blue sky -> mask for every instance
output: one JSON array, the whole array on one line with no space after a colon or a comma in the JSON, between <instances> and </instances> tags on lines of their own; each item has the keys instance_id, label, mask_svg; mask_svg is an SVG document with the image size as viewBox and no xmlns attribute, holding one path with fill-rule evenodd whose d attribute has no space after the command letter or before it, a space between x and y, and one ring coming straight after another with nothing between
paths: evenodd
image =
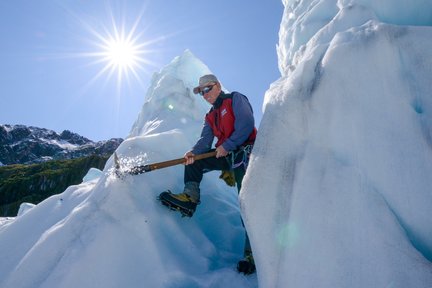
<instances>
[{"instance_id":1,"label":"blue sky","mask_svg":"<svg viewBox=\"0 0 432 288\"><path fill-rule=\"evenodd\" d=\"M59 132L68 129L95 141L116 137L126 137L144 102L144 98L153 73L158 71L186 49L190 50L218 76L228 90L241 92L249 97L253 105L258 123L261 118L261 111L264 93L280 75L277 64L276 46L283 7L281 0L250 1L242 0L219 1L201 0L106 1L62 0L15 1L0 1L0 33L1 37L0 56L0 124L21 124L47 128ZM139 57L144 61L134 74L129 72L127 77L123 72L122 80L119 85L117 72L110 74L110 70L102 71L109 64L99 54L105 51L101 46L102 39L114 34L114 25L129 33L135 26L136 45L147 43L141 47Z\"/></svg>"}]
</instances>

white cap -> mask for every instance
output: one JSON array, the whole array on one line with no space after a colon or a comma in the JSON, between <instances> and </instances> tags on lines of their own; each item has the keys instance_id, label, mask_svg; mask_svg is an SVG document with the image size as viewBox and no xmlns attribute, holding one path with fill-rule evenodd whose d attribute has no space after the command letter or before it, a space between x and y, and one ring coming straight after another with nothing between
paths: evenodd
<instances>
[{"instance_id":1,"label":"white cap","mask_svg":"<svg viewBox=\"0 0 432 288\"><path fill-rule=\"evenodd\" d=\"M208 74L201 77L200 76L199 82L199 86L194 88L193 90L194 94L198 94L204 87L208 86L208 84L213 83L217 83L219 82L216 76L212 74Z\"/></svg>"}]
</instances>

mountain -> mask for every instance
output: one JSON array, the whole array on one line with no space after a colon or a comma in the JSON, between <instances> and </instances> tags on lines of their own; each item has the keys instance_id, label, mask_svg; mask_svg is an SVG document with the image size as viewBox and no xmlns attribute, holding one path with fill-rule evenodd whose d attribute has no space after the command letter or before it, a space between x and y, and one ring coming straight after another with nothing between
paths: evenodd
<instances>
[{"instance_id":1,"label":"mountain","mask_svg":"<svg viewBox=\"0 0 432 288\"><path fill-rule=\"evenodd\" d=\"M28 202L36 204L55 194L62 193L68 186L79 184L90 168L103 169L108 158L124 139L116 138L105 141L94 142L73 132L66 130L59 134L49 129L20 125L0 125L0 216L16 216L22 202Z\"/></svg>"},{"instance_id":2,"label":"mountain","mask_svg":"<svg viewBox=\"0 0 432 288\"><path fill-rule=\"evenodd\" d=\"M102 170L109 156L105 155L91 155L73 159L61 160L52 160L35 164L19 164L0 166L0 217L13 217L17 215L22 203L28 203L37 204L49 197L56 194L62 193L67 187L81 183L91 168Z\"/></svg>"},{"instance_id":3,"label":"mountain","mask_svg":"<svg viewBox=\"0 0 432 288\"><path fill-rule=\"evenodd\" d=\"M119 138L114 138L109 140L94 142L84 137L70 131L66 130L59 134L51 130L42 128L20 125L0 125L0 163L4 165L17 164L29 164L38 163L50 160L72 159L92 155L111 155L124 139Z\"/></svg>"}]
</instances>

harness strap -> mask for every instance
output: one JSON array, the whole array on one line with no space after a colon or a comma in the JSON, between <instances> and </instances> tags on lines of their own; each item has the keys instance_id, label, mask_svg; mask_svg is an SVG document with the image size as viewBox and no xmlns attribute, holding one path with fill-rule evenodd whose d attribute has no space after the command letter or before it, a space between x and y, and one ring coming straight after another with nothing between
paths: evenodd
<instances>
[{"instance_id":1,"label":"harness strap","mask_svg":"<svg viewBox=\"0 0 432 288\"><path fill-rule=\"evenodd\" d=\"M231 158L231 168L232 170L237 168L244 164L244 166L245 170L247 168L249 160L249 157L252 151L253 145L251 144L247 144L249 145L242 146L238 149L235 151L230 152ZM243 153L241 161L240 161L237 163L235 163L235 161L241 152L242 153Z\"/></svg>"}]
</instances>

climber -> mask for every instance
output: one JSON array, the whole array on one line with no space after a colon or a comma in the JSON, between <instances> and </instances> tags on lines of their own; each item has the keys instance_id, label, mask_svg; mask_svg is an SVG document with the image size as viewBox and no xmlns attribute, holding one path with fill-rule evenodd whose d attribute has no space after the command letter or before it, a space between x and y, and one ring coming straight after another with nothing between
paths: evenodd
<instances>
[{"instance_id":1,"label":"climber","mask_svg":"<svg viewBox=\"0 0 432 288\"><path fill-rule=\"evenodd\" d=\"M200 184L206 171L217 170L223 171L220 177L233 187L236 183L238 192L240 192L242 181L245 174L249 158L257 133L254 121L253 111L247 97L238 92L226 93L222 90L221 84L213 74L203 75L199 80L199 86L194 88L193 92L202 96L212 107L206 115L204 121L201 136L191 150L185 153L184 188L182 193L176 194L166 191L160 194L159 198L164 205L179 211L186 216L192 217L200 200ZM248 237L246 232L244 252L244 259L238 262L237 270L249 275L256 270ZM195 161L193 156L210 151L215 151L217 156ZM214 137L218 138L215 149L211 149Z\"/></svg>"}]
</instances>

